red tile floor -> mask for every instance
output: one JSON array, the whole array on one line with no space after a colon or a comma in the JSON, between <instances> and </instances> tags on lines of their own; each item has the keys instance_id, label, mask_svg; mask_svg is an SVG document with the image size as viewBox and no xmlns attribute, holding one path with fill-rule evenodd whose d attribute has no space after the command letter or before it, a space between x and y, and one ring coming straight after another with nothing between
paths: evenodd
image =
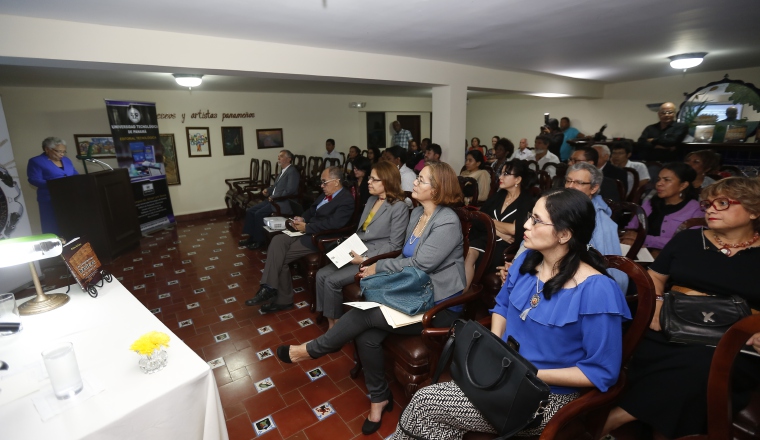
<instances>
[{"instance_id":1,"label":"red tile floor","mask_svg":"<svg viewBox=\"0 0 760 440\"><path fill-rule=\"evenodd\" d=\"M321 335L326 329L327 323L316 324L317 316L307 307L262 316L256 307L246 307L244 301L252 297L258 289L267 251L239 249L237 243L241 236L241 224L224 217L180 222L174 230L159 232L142 239L138 248L116 258L107 269L172 331L207 362L222 359L224 364L213 368L231 440L258 438L252 423L271 415L276 428L261 435L266 439L383 439L393 434L401 409L398 402L391 413L384 413L382 428L372 436L363 436L360 430L370 407L362 374L355 379L348 377L353 364L353 347L349 345L340 352L315 360L297 364L284 364L274 357L259 359L257 353L266 349L275 350L278 345L303 343ZM54 265L44 270L46 286L62 286L72 281L61 278L66 272L62 265ZM305 281L294 271L295 302L313 302L304 290ZM329 401L335 412L319 421L312 409ZM320 366L326 375L312 381L306 372ZM255 383L270 378L274 386L258 393ZM397 383L391 383L397 402L404 395ZM272 332L260 334L260 328L270 325ZM313 322L302 327L299 322L308 318Z\"/></svg>"}]
</instances>

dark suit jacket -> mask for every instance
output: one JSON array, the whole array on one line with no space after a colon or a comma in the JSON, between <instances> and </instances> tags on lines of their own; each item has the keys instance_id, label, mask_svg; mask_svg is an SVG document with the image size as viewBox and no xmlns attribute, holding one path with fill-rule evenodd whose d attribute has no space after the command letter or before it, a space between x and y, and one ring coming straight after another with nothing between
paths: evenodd
<instances>
[{"instance_id":1,"label":"dark suit jacket","mask_svg":"<svg viewBox=\"0 0 760 440\"><path fill-rule=\"evenodd\" d=\"M355 208L355 203L354 198L349 189L344 188L334 195L333 199L319 209L316 207L321 203L324 198L324 194L320 195L310 208L303 213L302 216L306 222L305 235L300 238L301 244L315 251L317 251L311 240L311 235L323 231L341 228L346 226L350 220Z\"/></svg>"},{"instance_id":2,"label":"dark suit jacket","mask_svg":"<svg viewBox=\"0 0 760 440\"><path fill-rule=\"evenodd\" d=\"M627 192L627 185L628 181L627 176L627 172L621 168L615 166L608 161L602 170L604 176L607 177L618 180L620 180Z\"/></svg>"},{"instance_id":3,"label":"dark suit jacket","mask_svg":"<svg viewBox=\"0 0 760 440\"><path fill-rule=\"evenodd\" d=\"M615 202L621 202L620 196L615 179L610 178L605 176L601 185L599 192L601 196L605 201L609 199L613 200Z\"/></svg>"}]
</instances>

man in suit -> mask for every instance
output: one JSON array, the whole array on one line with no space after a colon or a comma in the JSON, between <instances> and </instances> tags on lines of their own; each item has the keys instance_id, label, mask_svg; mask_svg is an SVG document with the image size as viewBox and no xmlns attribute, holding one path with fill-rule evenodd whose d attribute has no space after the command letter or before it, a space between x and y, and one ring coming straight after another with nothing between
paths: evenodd
<instances>
[{"instance_id":1,"label":"man in suit","mask_svg":"<svg viewBox=\"0 0 760 440\"><path fill-rule=\"evenodd\" d=\"M568 164L572 166L573 164L578 163L585 162L590 164L596 166L599 160L599 155L597 151L590 147L580 146L582 147L577 147L568 160ZM605 201L609 199L613 200L615 202L620 202L620 195L617 189L617 185L614 179L604 176L601 185L599 193Z\"/></svg>"},{"instance_id":2,"label":"man in suit","mask_svg":"<svg viewBox=\"0 0 760 440\"><path fill-rule=\"evenodd\" d=\"M609 162L611 155L610 149L605 144L596 144L591 147L597 151L599 157L597 166L602 172L604 176L620 181L626 190L627 195L628 185L627 172L621 168L618 167Z\"/></svg>"},{"instance_id":3,"label":"man in suit","mask_svg":"<svg viewBox=\"0 0 760 440\"><path fill-rule=\"evenodd\" d=\"M264 218L270 216L275 210L271 202L275 198L294 196L298 193L300 174L296 167L290 165L294 155L288 150L280 150L277 160L282 170L275 180L274 184L268 188L263 189L261 194L268 199L253 206L246 211L243 233L249 234L249 238L239 241L239 246L245 246L251 250L257 249L263 245L265 240L264 231ZM278 201L281 214L292 214L292 210L289 200Z\"/></svg>"},{"instance_id":4,"label":"man in suit","mask_svg":"<svg viewBox=\"0 0 760 440\"><path fill-rule=\"evenodd\" d=\"M260 308L264 314L293 308L293 295L291 275L288 264L310 253L319 251L312 244L311 235L322 231L340 228L347 225L355 209L355 201L350 191L343 189L342 181L343 171L341 167L329 167L322 172L321 183L324 192L301 217L295 217L292 222L293 228L305 234L298 237L291 237L285 234L277 235L270 244L259 290L254 298L247 300L244 304L251 306L271 301Z\"/></svg>"}]
</instances>

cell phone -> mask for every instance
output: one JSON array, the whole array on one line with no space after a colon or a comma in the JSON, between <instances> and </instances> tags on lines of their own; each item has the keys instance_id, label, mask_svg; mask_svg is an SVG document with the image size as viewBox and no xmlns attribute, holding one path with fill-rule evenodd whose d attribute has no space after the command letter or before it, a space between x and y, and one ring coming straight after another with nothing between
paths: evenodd
<instances>
[{"instance_id":1,"label":"cell phone","mask_svg":"<svg viewBox=\"0 0 760 440\"><path fill-rule=\"evenodd\" d=\"M516 351L519 352L520 344L511 334L509 337L508 335L507 345L509 346Z\"/></svg>"},{"instance_id":2,"label":"cell phone","mask_svg":"<svg viewBox=\"0 0 760 440\"><path fill-rule=\"evenodd\" d=\"M548 122L550 118L550 113L544 113L544 123L548 125Z\"/></svg>"}]
</instances>

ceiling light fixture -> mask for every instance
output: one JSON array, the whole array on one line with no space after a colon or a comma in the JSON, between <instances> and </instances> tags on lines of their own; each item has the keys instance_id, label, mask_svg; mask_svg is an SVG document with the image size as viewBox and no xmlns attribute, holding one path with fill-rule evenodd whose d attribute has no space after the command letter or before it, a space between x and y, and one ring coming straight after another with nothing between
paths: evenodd
<instances>
[{"instance_id":1,"label":"ceiling light fixture","mask_svg":"<svg viewBox=\"0 0 760 440\"><path fill-rule=\"evenodd\" d=\"M551 98L558 98L571 96L567 94L557 93L529 93L529 95L538 97Z\"/></svg>"},{"instance_id":2,"label":"ceiling light fixture","mask_svg":"<svg viewBox=\"0 0 760 440\"><path fill-rule=\"evenodd\" d=\"M704 58L708 54L705 52L699 52L695 53L689 53L672 56L668 57L671 61L670 62L670 66L675 69L681 69L686 70L686 69L695 67L701 64Z\"/></svg>"},{"instance_id":3,"label":"ceiling light fixture","mask_svg":"<svg viewBox=\"0 0 760 440\"><path fill-rule=\"evenodd\" d=\"M174 78L178 85L190 88L199 86L202 82L203 75L197 74L173 74Z\"/></svg>"}]
</instances>

